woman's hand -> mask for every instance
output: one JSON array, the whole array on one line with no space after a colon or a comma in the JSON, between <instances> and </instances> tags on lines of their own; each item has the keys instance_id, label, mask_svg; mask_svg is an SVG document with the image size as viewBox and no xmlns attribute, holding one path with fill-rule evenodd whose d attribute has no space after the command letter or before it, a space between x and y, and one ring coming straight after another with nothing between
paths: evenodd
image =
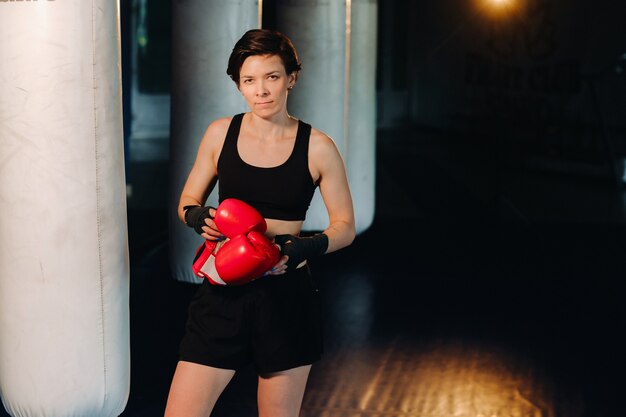
<instances>
[{"instance_id":1,"label":"woman's hand","mask_svg":"<svg viewBox=\"0 0 626 417\"><path fill-rule=\"evenodd\" d=\"M277 264L268 273L271 275L278 275L283 274L289 270L294 270L303 262L309 258L324 254L328 248L329 241L327 234L320 233L310 237L301 237L290 234L286 234L276 235L274 241L281 251L282 256Z\"/></svg>"},{"instance_id":2,"label":"woman's hand","mask_svg":"<svg viewBox=\"0 0 626 417\"><path fill-rule=\"evenodd\" d=\"M287 271L287 263L289 258L290 257L286 255L282 255L277 264L270 270L265 274L270 275L281 275L286 273ZM278 246L280 250L280 245L275 245Z\"/></svg>"},{"instance_id":3,"label":"woman's hand","mask_svg":"<svg viewBox=\"0 0 626 417\"><path fill-rule=\"evenodd\" d=\"M185 209L185 222L188 226L193 228L199 235L205 239L214 241L223 239L224 237L215 224L214 219L216 209L209 206L204 207L200 206L192 206Z\"/></svg>"}]
</instances>

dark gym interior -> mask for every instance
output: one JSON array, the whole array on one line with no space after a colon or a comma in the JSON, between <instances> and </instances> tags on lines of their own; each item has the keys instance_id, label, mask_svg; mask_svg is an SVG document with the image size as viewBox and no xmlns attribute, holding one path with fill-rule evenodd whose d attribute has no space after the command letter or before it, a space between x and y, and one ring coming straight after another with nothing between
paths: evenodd
<instances>
[{"instance_id":1,"label":"dark gym interior","mask_svg":"<svg viewBox=\"0 0 626 417\"><path fill-rule=\"evenodd\" d=\"M378 1L377 90L375 214L372 224L347 248L309 262L324 299L325 357L313 366L300 415L308 417L615 417L624 414L624 279L626 272L626 33L624 3L612 2L526 0L521 12L505 22L472 10L474 2L457 0L426 2ZM157 417L163 412L185 323L187 304L198 286L173 280L168 265L168 137L133 139L130 104L131 62L135 62L141 94L168 96L171 0L122 1L122 44L127 55L138 38L137 12L146 13L143 31L157 46L137 62L125 55L124 83L130 260L131 390L124 417ZM213 417L256 416L256 377L252 369L238 373L219 401ZM281 3L267 0L267 25L272 26L272 10Z\"/></svg>"}]
</instances>

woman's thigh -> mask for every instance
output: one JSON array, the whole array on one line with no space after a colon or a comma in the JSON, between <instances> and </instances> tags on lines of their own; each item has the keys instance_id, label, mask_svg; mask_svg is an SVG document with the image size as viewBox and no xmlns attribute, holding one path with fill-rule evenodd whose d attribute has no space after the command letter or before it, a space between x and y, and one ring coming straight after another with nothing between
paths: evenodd
<instances>
[{"instance_id":1,"label":"woman's thigh","mask_svg":"<svg viewBox=\"0 0 626 417\"><path fill-rule=\"evenodd\" d=\"M165 412L165 417L209 417L210 413L222 392L235 374L235 370L222 369L211 367L190 362L179 361L177 365L170 389Z\"/></svg>"},{"instance_id":2,"label":"woman's thigh","mask_svg":"<svg viewBox=\"0 0 626 417\"><path fill-rule=\"evenodd\" d=\"M306 385L311 367L311 365L307 365L283 371L267 374L259 377L258 388L258 399L259 417L298 417Z\"/></svg>"}]
</instances>

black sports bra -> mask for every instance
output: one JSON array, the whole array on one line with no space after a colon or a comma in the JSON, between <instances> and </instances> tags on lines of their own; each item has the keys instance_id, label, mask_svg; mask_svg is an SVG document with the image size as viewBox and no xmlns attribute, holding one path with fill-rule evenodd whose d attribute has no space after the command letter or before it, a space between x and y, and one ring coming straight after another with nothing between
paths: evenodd
<instances>
[{"instance_id":1,"label":"black sports bra","mask_svg":"<svg viewBox=\"0 0 626 417\"><path fill-rule=\"evenodd\" d=\"M299 121L294 147L287 161L278 166L265 168L250 165L241 159L237 147L237 142L244 113L235 115L232 119L219 157L217 167L218 171L219 203L228 198L236 198L244 201L257 209L263 217L282 220L304 220L316 187L308 167L308 149L311 126L305 122Z\"/></svg>"}]
</instances>

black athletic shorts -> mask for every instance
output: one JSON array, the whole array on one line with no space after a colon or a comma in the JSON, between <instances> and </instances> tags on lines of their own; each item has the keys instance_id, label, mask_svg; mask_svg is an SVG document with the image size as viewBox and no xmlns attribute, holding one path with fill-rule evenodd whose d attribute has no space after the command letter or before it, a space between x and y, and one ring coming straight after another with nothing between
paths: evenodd
<instances>
[{"instance_id":1,"label":"black athletic shorts","mask_svg":"<svg viewBox=\"0 0 626 417\"><path fill-rule=\"evenodd\" d=\"M205 280L195 294L189 306L186 331L179 348L180 360L226 369L236 370L252 362L258 373L275 372L313 363L321 358L323 348L320 294L306 265L292 272L281 275L262 277L245 285L235 286L215 286Z\"/></svg>"}]
</instances>

